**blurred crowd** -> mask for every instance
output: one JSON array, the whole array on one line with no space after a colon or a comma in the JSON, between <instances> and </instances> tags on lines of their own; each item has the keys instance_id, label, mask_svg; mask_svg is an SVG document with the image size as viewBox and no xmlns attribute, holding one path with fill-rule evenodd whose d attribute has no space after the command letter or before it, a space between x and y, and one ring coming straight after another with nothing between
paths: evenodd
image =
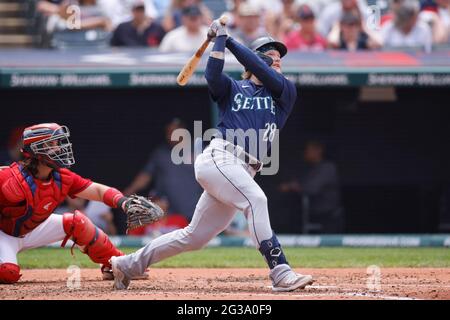
<instances>
[{"instance_id":1,"label":"blurred crowd","mask_svg":"<svg viewBox=\"0 0 450 320\"><path fill-rule=\"evenodd\" d=\"M86 43L92 40L105 39L110 46L143 47L152 47L164 52L195 51L205 39L208 25L222 14L226 14L229 19L228 27L231 36L247 45L260 36L268 34L286 43L290 50L319 51L330 49L343 50L407 49L411 48L423 50L427 52L440 47L448 47L450 43L450 0L226 0L39 0L36 5L36 9L42 19L44 39L58 38L61 34L68 36L62 39L70 39L70 34L82 33Z\"/></svg>"}]
</instances>

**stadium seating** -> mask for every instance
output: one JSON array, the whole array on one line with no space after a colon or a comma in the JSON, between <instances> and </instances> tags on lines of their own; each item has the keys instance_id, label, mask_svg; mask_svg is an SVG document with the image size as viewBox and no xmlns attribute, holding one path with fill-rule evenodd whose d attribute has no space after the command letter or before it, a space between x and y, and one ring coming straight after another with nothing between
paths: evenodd
<instances>
[{"instance_id":1,"label":"stadium seating","mask_svg":"<svg viewBox=\"0 0 450 320\"><path fill-rule=\"evenodd\" d=\"M72 30L55 32L51 41L51 45L56 48L61 49L81 47L108 47L111 36L111 33L96 29L94 30L84 30L74 31Z\"/></svg>"},{"instance_id":2,"label":"stadium seating","mask_svg":"<svg viewBox=\"0 0 450 320\"><path fill-rule=\"evenodd\" d=\"M0 47L32 47L36 42L36 33L33 32L34 28L34 22L33 17L35 10L34 1L18 0L8 0L0 2Z\"/></svg>"}]
</instances>

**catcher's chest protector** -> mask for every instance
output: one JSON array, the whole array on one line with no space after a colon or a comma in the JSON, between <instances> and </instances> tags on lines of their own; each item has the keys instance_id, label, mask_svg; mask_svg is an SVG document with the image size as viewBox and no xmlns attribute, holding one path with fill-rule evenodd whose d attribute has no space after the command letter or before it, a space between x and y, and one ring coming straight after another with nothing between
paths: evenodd
<instances>
[{"instance_id":1,"label":"catcher's chest protector","mask_svg":"<svg viewBox=\"0 0 450 320\"><path fill-rule=\"evenodd\" d=\"M2 190L6 198L17 201L17 205L3 208L0 223L0 229L7 234L16 237L22 236L30 232L43 222L52 214L54 210L66 197L71 185L72 177L63 170L59 171L54 170L52 179L48 182L44 182L34 179L30 173L19 164L15 163L9 167L12 177L2 186Z\"/></svg>"}]
</instances>

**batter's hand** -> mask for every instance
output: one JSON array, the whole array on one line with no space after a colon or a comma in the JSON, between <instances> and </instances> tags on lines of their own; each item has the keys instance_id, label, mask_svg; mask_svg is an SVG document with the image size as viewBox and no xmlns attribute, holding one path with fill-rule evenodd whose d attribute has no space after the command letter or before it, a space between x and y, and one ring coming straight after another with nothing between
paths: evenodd
<instances>
[{"instance_id":1,"label":"batter's hand","mask_svg":"<svg viewBox=\"0 0 450 320\"><path fill-rule=\"evenodd\" d=\"M150 200L142 196L135 195L131 195L124 203L123 208L127 216L127 231L132 230L141 226L147 225L155 222L161 219L164 215L164 211L157 205Z\"/></svg>"},{"instance_id":2,"label":"batter's hand","mask_svg":"<svg viewBox=\"0 0 450 320\"><path fill-rule=\"evenodd\" d=\"M228 35L227 30L225 25L221 23L219 19L217 19L213 21L209 27L208 31L208 35L207 33L209 39L212 40L216 37L221 36L226 36Z\"/></svg>"}]
</instances>

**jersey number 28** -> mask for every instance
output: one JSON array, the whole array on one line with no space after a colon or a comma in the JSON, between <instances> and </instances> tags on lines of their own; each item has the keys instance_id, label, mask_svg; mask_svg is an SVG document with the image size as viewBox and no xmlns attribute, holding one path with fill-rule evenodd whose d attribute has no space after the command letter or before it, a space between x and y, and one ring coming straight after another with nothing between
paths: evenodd
<instances>
[{"instance_id":1,"label":"jersey number 28","mask_svg":"<svg viewBox=\"0 0 450 320\"><path fill-rule=\"evenodd\" d=\"M266 123L265 126L265 131L263 137L263 141L268 141L272 142L275 136L276 131L277 127L276 123Z\"/></svg>"}]
</instances>

